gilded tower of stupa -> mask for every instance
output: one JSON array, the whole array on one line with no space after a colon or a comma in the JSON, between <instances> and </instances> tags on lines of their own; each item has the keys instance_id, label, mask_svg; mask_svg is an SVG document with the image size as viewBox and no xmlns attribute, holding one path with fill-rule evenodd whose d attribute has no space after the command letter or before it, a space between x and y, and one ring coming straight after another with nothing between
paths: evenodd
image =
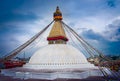
<instances>
[{"instance_id":1,"label":"gilded tower of stupa","mask_svg":"<svg viewBox=\"0 0 120 81\"><path fill-rule=\"evenodd\" d=\"M62 14L60 10L59 11L59 7L57 7L55 12L54 13L53 17L55 22L54 23L54 24L51 30L47 39L49 42L49 44L66 44L66 41L68 41L68 38L67 38L64 30L61 22L62 18Z\"/></svg>"}]
</instances>

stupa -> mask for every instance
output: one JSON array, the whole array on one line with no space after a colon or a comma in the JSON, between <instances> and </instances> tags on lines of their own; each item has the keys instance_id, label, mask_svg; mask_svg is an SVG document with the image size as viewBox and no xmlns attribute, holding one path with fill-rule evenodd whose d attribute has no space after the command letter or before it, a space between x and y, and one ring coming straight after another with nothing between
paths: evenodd
<instances>
[{"instance_id":1,"label":"stupa","mask_svg":"<svg viewBox=\"0 0 120 81\"><path fill-rule=\"evenodd\" d=\"M43 79L47 79L52 80L60 78L75 79L81 79L86 78L90 76L103 76L103 75L99 69L95 66L94 65L89 63L86 58L81 51L80 51L76 48L71 45L68 45L67 42L69 41L62 24L62 14L58 6L53 16L54 20L54 23L50 32L47 38L46 38L48 42L48 45L42 48L41 48L32 55L28 63L26 63L23 67L17 68L1 70L3 71L1 73L7 76L11 76L17 78L22 78L29 79L27 78Z\"/></svg>"},{"instance_id":2,"label":"stupa","mask_svg":"<svg viewBox=\"0 0 120 81\"><path fill-rule=\"evenodd\" d=\"M48 38L47 36L48 44L48 45L34 53L32 57L30 59L29 64L28 62L25 66L24 64L24 68L35 69L43 69L55 71L60 70L77 70L81 68L81 69L88 68L95 68L95 66L94 65L89 63L86 59L86 58L83 54L83 53L79 51L79 50L74 47L70 45L67 45L68 38L67 37L64 30L61 22L63 18L62 19L62 14L60 10L59 11L59 7L57 7L55 12L54 13L53 17L55 22L54 23L52 28L50 32Z\"/></svg>"}]
</instances>

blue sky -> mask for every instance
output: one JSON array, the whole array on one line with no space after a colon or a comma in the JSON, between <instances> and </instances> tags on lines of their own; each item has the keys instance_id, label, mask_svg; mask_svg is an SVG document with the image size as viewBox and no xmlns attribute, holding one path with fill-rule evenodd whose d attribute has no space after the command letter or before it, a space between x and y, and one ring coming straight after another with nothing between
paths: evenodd
<instances>
[{"instance_id":1,"label":"blue sky","mask_svg":"<svg viewBox=\"0 0 120 81\"><path fill-rule=\"evenodd\" d=\"M63 21L71 27L80 35L92 45L102 52L107 55L120 55L120 9L120 0L11 0L0 0L0 55L2 56L7 53L8 53L25 42L26 41L33 36L48 24L53 20L53 13L57 7L55 6L59 6L63 14Z\"/></svg>"}]
</instances>

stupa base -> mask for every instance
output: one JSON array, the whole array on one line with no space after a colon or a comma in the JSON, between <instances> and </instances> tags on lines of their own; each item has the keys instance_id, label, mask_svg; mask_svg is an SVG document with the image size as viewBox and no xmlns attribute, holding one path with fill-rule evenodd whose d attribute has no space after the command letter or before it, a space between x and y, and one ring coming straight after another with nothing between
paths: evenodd
<instances>
[{"instance_id":1,"label":"stupa base","mask_svg":"<svg viewBox=\"0 0 120 81\"><path fill-rule=\"evenodd\" d=\"M98 69L98 67L94 66L94 65L87 62L88 63L83 63L69 64L64 64L66 63L62 64L61 63L51 64L34 64L28 63L23 66L23 68L29 69L40 70L45 70L43 69L47 70L54 71L64 70L64 68L66 72L66 70L73 70L80 69L81 70L82 69L83 71L84 67L86 71L86 68L91 69ZM71 68L72 68L73 69L71 69Z\"/></svg>"},{"instance_id":2,"label":"stupa base","mask_svg":"<svg viewBox=\"0 0 120 81\"><path fill-rule=\"evenodd\" d=\"M14 78L28 79L32 78L33 79L41 79L52 80L60 78L63 79L82 79L92 76L103 76L103 74L99 71L101 70L95 69L88 69L84 70L86 69L73 70L75 71L66 69L62 70L56 70L58 71L53 70L55 71L50 70L52 71L48 70L33 70L35 69L31 70L33 69L18 68L14 68L12 69L5 69L1 71L3 72L0 72L6 76L12 76Z\"/></svg>"}]
</instances>

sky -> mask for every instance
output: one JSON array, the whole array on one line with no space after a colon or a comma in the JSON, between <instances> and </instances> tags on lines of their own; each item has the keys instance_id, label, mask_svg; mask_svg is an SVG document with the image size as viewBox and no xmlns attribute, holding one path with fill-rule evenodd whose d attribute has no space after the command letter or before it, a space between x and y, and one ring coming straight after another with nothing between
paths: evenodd
<instances>
[{"instance_id":1,"label":"sky","mask_svg":"<svg viewBox=\"0 0 120 81\"><path fill-rule=\"evenodd\" d=\"M63 21L72 28L89 43L96 48L102 52L106 55L120 55L120 7L120 0L11 0L0 0L0 55L3 56L16 48L24 43L46 26L53 20L53 13L57 7L55 6L59 6L61 11L62 11L63 17Z\"/></svg>"}]
</instances>

